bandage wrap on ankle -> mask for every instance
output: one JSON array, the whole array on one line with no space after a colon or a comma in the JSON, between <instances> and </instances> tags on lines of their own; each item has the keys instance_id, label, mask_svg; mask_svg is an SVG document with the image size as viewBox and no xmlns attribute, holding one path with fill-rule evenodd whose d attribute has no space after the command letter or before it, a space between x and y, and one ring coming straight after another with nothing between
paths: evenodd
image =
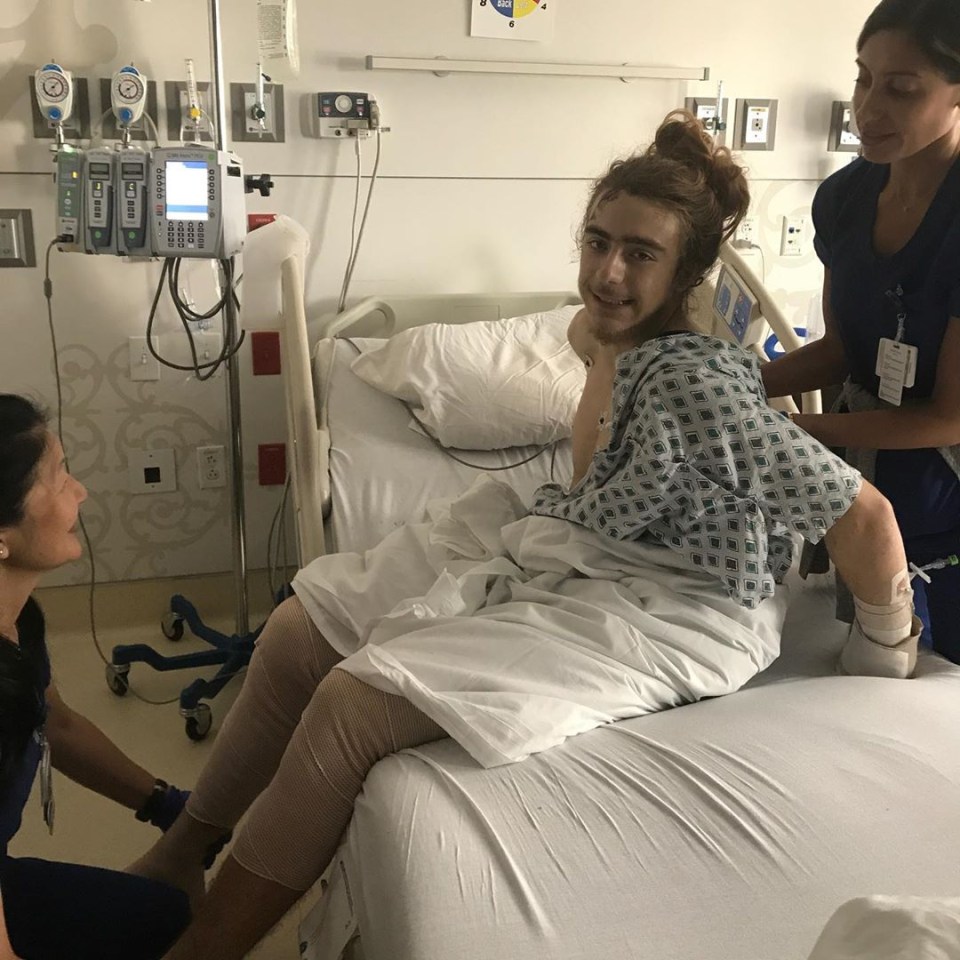
<instances>
[{"instance_id":1,"label":"bandage wrap on ankle","mask_svg":"<svg viewBox=\"0 0 960 960\"><path fill-rule=\"evenodd\" d=\"M910 586L909 574L906 570L892 581L891 602L887 604L869 604L854 596L856 616L850 636L841 656L841 668L849 674L903 678L911 676L916 663L918 642L922 627L919 620L913 614L913 592Z\"/></svg>"},{"instance_id":2,"label":"bandage wrap on ankle","mask_svg":"<svg viewBox=\"0 0 960 960\"><path fill-rule=\"evenodd\" d=\"M875 642L888 647L893 647L910 635L913 616L912 590L895 603L880 605L869 604L854 597L856 619L865 635Z\"/></svg>"}]
</instances>

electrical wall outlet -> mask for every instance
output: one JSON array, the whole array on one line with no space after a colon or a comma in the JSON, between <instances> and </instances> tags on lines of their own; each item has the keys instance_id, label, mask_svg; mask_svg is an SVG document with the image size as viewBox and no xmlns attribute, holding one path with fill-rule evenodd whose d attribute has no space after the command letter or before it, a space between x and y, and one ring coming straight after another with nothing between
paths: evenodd
<instances>
[{"instance_id":1,"label":"electrical wall outlet","mask_svg":"<svg viewBox=\"0 0 960 960\"><path fill-rule=\"evenodd\" d=\"M777 108L778 101L774 99L750 99L737 100L737 117L734 144L736 150L752 150L773 151L775 143Z\"/></svg>"},{"instance_id":2,"label":"electrical wall outlet","mask_svg":"<svg viewBox=\"0 0 960 960\"><path fill-rule=\"evenodd\" d=\"M753 217L745 217L740 223L735 234L735 245L751 246L757 244L757 219Z\"/></svg>"},{"instance_id":3,"label":"electrical wall outlet","mask_svg":"<svg viewBox=\"0 0 960 960\"><path fill-rule=\"evenodd\" d=\"M200 488L220 488L226 486L226 472L224 447L220 445L197 447L198 480Z\"/></svg>"},{"instance_id":4,"label":"electrical wall outlet","mask_svg":"<svg viewBox=\"0 0 960 960\"><path fill-rule=\"evenodd\" d=\"M806 217L790 217L784 216L782 222L782 227L780 251L780 256L801 256L803 252L803 246L806 233Z\"/></svg>"},{"instance_id":5,"label":"electrical wall outlet","mask_svg":"<svg viewBox=\"0 0 960 960\"><path fill-rule=\"evenodd\" d=\"M129 488L132 493L150 493L171 492L177 490L174 450L168 448L164 449L140 450L128 450L128 478Z\"/></svg>"}]
</instances>

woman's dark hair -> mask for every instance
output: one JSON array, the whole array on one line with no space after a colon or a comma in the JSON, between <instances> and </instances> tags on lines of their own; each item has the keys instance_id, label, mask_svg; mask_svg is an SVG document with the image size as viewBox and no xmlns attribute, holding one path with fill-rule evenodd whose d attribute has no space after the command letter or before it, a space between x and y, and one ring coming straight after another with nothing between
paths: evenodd
<instances>
[{"instance_id":1,"label":"woman's dark hair","mask_svg":"<svg viewBox=\"0 0 960 960\"><path fill-rule=\"evenodd\" d=\"M0 528L15 526L23 519L24 501L36 478L37 469L46 449L48 419L44 410L28 399L18 395L0 394Z\"/></svg>"},{"instance_id":2,"label":"woman's dark hair","mask_svg":"<svg viewBox=\"0 0 960 960\"><path fill-rule=\"evenodd\" d=\"M19 643L14 645L8 638L0 637L0 791L4 791L13 779L34 731L43 723L45 712L45 688L48 671L42 613L31 598L19 617ZM16 526L23 520L26 496L36 480L39 465L47 446L47 414L29 399L16 395L0 394L0 528Z\"/></svg>"},{"instance_id":3,"label":"woman's dark hair","mask_svg":"<svg viewBox=\"0 0 960 960\"><path fill-rule=\"evenodd\" d=\"M952 84L960 83L960 3L956 0L883 0L868 17L857 41L858 53L871 37L880 31L893 30L905 32L941 74Z\"/></svg>"},{"instance_id":4,"label":"woman's dark hair","mask_svg":"<svg viewBox=\"0 0 960 960\"><path fill-rule=\"evenodd\" d=\"M678 216L683 230L683 241L675 281L680 290L687 293L699 283L716 261L721 244L733 234L749 207L749 190L744 171L727 148L717 146L700 121L686 110L670 112L657 130L654 141L645 152L613 163L607 172L595 182L580 231L582 241L583 230L599 206L622 193L656 203Z\"/></svg>"}]
</instances>

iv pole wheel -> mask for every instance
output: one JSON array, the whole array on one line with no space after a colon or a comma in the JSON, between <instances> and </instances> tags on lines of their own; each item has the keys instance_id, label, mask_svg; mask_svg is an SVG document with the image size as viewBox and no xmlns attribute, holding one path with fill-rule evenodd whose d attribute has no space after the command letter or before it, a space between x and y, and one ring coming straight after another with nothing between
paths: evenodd
<instances>
[{"instance_id":1,"label":"iv pole wheel","mask_svg":"<svg viewBox=\"0 0 960 960\"><path fill-rule=\"evenodd\" d=\"M173 642L181 640L184 634L183 617L170 611L162 618L160 627L164 637Z\"/></svg>"},{"instance_id":2,"label":"iv pole wheel","mask_svg":"<svg viewBox=\"0 0 960 960\"><path fill-rule=\"evenodd\" d=\"M129 666L123 667L118 667L112 664L107 664L105 670L106 681L109 688L114 694L120 697L125 696L129 688L129 683L127 677L129 670Z\"/></svg>"},{"instance_id":3,"label":"iv pole wheel","mask_svg":"<svg viewBox=\"0 0 960 960\"><path fill-rule=\"evenodd\" d=\"M200 702L195 709L195 714L187 718L185 724L185 731L188 738L198 742L204 740L210 732L212 725L212 711L209 705Z\"/></svg>"}]
</instances>

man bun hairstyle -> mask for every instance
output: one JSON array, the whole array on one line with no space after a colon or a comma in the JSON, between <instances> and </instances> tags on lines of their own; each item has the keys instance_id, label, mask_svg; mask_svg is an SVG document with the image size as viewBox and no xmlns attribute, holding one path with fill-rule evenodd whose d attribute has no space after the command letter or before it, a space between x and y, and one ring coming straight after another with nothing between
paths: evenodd
<instances>
[{"instance_id":1,"label":"man bun hairstyle","mask_svg":"<svg viewBox=\"0 0 960 960\"><path fill-rule=\"evenodd\" d=\"M678 110L669 113L657 130L652 144L642 153L617 161L594 183L581 231L600 205L623 193L658 204L678 216L682 229L682 243L675 282L685 294L699 284L716 261L721 244L731 237L748 210L750 200L745 171L727 148L717 145L699 120L688 111Z\"/></svg>"}]
</instances>

